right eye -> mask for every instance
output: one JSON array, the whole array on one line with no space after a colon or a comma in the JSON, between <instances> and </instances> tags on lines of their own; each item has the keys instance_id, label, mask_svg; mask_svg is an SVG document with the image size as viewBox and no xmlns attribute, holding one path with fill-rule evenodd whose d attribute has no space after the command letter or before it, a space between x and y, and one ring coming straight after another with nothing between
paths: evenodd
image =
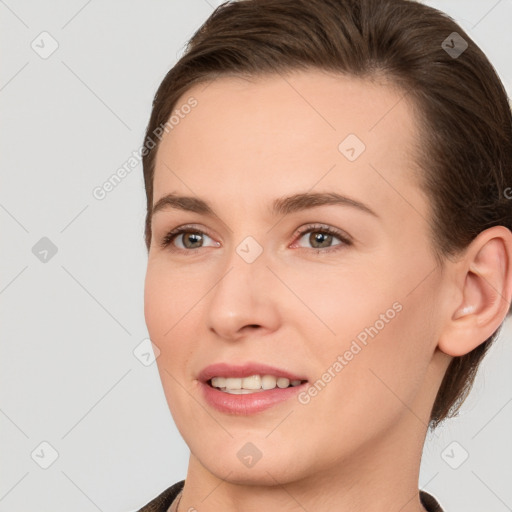
<instances>
[{"instance_id":1,"label":"right eye","mask_svg":"<svg viewBox=\"0 0 512 512\"><path fill-rule=\"evenodd\" d=\"M181 251L190 252L206 246L203 245L205 237L211 240L211 237L202 231L190 226L182 226L169 231L162 239L159 245L163 248L169 248L173 251ZM179 240L181 245L174 244L175 240ZM213 246L220 246L219 242L215 242Z\"/></svg>"}]
</instances>

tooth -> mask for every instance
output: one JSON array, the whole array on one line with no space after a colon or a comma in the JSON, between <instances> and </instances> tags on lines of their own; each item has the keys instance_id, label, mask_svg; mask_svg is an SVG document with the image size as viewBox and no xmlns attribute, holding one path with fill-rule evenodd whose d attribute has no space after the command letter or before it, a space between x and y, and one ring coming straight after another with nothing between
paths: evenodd
<instances>
[{"instance_id":1,"label":"tooth","mask_svg":"<svg viewBox=\"0 0 512 512\"><path fill-rule=\"evenodd\" d=\"M277 379L277 386L280 388L285 388L289 386L290 382L290 380L286 378L282 377L281 377Z\"/></svg>"},{"instance_id":2,"label":"tooth","mask_svg":"<svg viewBox=\"0 0 512 512\"><path fill-rule=\"evenodd\" d=\"M246 377L242 379L242 388L249 390L256 390L261 389L261 377L258 375L254 375L252 376Z\"/></svg>"},{"instance_id":3,"label":"tooth","mask_svg":"<svg viewBox=\"0 0 512 512\"><path fill-rule=\"evenodd\" d=\"M224 377L214 377L210 380L213 387L221 389L225 391L232 391L236 394L246 394L246 392L254 392L273 389L276 387L282 388L286 388L290 386L297 386L301 384L302 380L292 380L282 377L276 377L272 375L263 375L263 376L255 374L244 378ZM244 392L237 392L241 390Z\"/></svg>"},{"instance_id":4,"label":"tooth","mask_svg":"<svg viewBox=\"0 0 512 512\"><path fill-rule=\"evenodd\" d=\"M225 387L229 389L241 389L242 387L242 379L240 378L226 378Z\"/></svg>"},{"instance_id":5,"label":"tooth","mask_svg":"<svg viewBox=\"0 0 512 512\"><path fill-rule=\"evenodd\" d=\"M226 389L225 392L232 394L253 394L254 392L258 392L258 390L240 389ZM264 391L260 389L259 391Z\"/></svg>"},{"instance_id":6,"label":"tooth","mask_svg":"<svg viewBox=\"0 0 512 512\"><path fill-rule=\"evenodd\" d=\"M261 380L261 384L263 389L265 390L272 389L276 387L276 380L277 380L274 376L270 375L264 375Z\"/></svg>"},{"instance_id":7,"label":"tooth","mask_svg":"<svg viewBox=\"0 0 512 512\"><path fill-rule=\"evenodd\" d=\"M212 378L212 386L215 387L225 387L226 385L226 378L224 377L216 377Z\"/></svg>"}]
</instances>

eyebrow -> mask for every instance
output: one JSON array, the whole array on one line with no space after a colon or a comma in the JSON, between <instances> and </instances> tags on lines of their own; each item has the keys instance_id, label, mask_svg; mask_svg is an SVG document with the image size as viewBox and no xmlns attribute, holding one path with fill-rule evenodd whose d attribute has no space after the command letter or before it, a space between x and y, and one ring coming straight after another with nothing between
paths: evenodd
<instances>
[{"instance_id":1,"label":"eyebrow","mask_svg":"<svg viewBox=\"0 0 512 512\"><path fill-rule=\"evenodd\" d=\"M379 218L379 216L368 206L354 199L339 194L334 192L328 192L324 193L299 193L289 196L275 199L272 204L271 211L272 215L287 215L291 213L325 205L339 205L351 207ZM152 209L152 216L161 211L171 209L176 209L211 216L217 216L211 206L205 201L199 198L190 196L182 196L171 193L160 198L155 204Z\"/></svg>"}]
</instances>

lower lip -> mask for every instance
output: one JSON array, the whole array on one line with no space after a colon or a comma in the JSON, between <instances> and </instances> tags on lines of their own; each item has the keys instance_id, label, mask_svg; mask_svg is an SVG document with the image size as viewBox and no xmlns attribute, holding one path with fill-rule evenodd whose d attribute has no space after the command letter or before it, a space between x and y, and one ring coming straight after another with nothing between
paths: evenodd
<instances>
[{"instance_id":1,"label":"lower lip","mask_svg":"<svg viewBox=\"0 0 512 512\"><path fill-rule=\"evenodd\" d=\"M285 388L275 388L268 390L247 394L232 394L221 391L204 382L199 382L204 397L207 403L219 411L225 413L239 415L248 415L260 412L289 399L294 397L307 386L308 382L302 384L297 386L292 386Z\"/></svg>"}]
</instances>

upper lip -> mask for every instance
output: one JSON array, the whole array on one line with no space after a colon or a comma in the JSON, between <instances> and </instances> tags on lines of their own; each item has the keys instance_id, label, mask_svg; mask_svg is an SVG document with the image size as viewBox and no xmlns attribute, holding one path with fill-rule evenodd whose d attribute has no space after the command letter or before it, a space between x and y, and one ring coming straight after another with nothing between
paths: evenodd
<instances>
[{"instance_id":1,"label":"upper lip","mask_svg":"<svg viewBox=\"0 0 512 512\"><path fill-rule=\"evenodd\" d=\"M220 362L208 366L202 369L198 376L198 380L202 382L207 382L213 377L229 377L242 378L254 375L272 375L276 377L281 377L288 378L290 381L295 380L307 380L305 377L297 375L277 367L255 362L248 362L240 365L236 365L224 362Z\"/></svg>"}]
</instances>

